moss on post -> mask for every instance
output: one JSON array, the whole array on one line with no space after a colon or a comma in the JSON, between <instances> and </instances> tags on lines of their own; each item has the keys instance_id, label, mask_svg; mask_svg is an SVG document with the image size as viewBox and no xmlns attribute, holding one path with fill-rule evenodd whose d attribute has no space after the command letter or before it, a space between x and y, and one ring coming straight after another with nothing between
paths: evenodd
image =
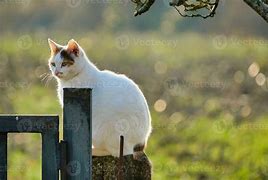
<instances>
[{"instance_id":1,"label":"moss on post","mask_svg":"<svg viewBox=\"0 0 268 180\"><path fill-rule=\"evenodd\" d=\"M137 160L133 158L133 155L129 155L123 156L123 179L126 180L151 180L151 164L148 158L144 152L143 155ZM116 180L119 172L118 166L119 162L119 158L111 156L93 156L92 161L93 165L92 170L92 179L97 180Z\"/></svg>"}]
</instances>

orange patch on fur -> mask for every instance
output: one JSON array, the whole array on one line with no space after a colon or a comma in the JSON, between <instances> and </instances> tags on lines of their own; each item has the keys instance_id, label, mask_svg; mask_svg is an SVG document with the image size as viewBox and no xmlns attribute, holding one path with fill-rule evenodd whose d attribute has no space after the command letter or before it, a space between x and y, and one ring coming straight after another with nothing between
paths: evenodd
<instances>
[{"instance_id":1,"label":"orange patch on fur","mask_svg":"<svg viewBox=\"0 0 268 180\"><path fill-rule=\"evenodd\" d=\"M51 50L51 57L53 57L54 56L60 52L62 48L57 48L56 47L55 52L52 52Z\"/></svg>"}]
</instances>

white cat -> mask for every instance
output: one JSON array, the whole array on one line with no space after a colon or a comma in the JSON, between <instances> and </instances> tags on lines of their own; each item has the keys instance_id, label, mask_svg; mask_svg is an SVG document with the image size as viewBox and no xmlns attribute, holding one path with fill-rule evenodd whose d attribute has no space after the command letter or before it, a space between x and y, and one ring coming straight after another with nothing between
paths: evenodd
<instances>
[{"instance_id":1,"label":"white cat","mask_svg":"<svg viewBox=\"0 0 268 180\"><path fill-rule=\"evenodd\" d=\"M52 73L58 81L58 96L61 104L63 107L63 88L92 88L92 137L93 147L92 151L94 156L101 156L110 155L118 157L119 155L119 140L121 135L123 135L125 140L124 147L124 155L133 154L138 151L143 151L151 132L151 118L148 106L146 100L138 86L134 82L124 75L114 73L106 70L102 71L89 61L84 51L75 40L70 40L66 46L62 46L49 39L48 40L51 51L51 57L49 60L49 66Z\"/></svg>"}]
</instances>

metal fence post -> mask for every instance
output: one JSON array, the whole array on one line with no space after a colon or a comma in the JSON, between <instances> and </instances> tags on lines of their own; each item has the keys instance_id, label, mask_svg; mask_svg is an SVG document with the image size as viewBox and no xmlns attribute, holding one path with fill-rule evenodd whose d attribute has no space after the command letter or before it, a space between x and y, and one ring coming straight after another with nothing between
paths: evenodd
<instances>
[{"instance_id":1,"label":"metal fence post","mask_svg":"<svg viewBox=\"0 0 268 180\"><path fill-rule=\"evenodd\" d=\"M0 133L0 180L6 180L7 178L7 133Z\"/></svg>"},{"instance_id":2,"label":"metal fence post","mask_svg":"<svg viewBox=\"0 0 268 180\"><path fill-rule=\"evenodd\" d=\"M91 113L91 89L85 88L78 89L70 88L64 88L64 97L63 120L63 138L66 143L67 141L67 164L66 171L68 180L92 180L91 176L92 168L91 163L92 165L91 146L92 148Z\"/></svg>"}]
</instances>

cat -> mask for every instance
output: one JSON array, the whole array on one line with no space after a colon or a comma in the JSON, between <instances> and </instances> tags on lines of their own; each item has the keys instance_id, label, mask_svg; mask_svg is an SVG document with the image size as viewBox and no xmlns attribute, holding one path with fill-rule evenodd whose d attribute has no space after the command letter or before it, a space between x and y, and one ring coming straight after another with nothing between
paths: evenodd
<instances>
[{"instance_id":1,"label":"cat","mask_svg":"<svg viewBox=\"0 0 268 180\"><path fill-rule=\"evenodd\" d=\"M58 84L58 96L61 106L63 106L63 88L92 88L92 156L104 156L111 155L115 157L119 157L120 142L119 141L121 135L124 135L124 155L137 154L144 151L146 145L151 132L151 117L146 99L138 86L130 79L124 75L115 73L107 70L99 70L88 58L82 47L74 40L70 40L66 46L59 45L49 38L48 41L51 52L51 56L49 59L49 67Z\"/></svg>"}]
</instances>

